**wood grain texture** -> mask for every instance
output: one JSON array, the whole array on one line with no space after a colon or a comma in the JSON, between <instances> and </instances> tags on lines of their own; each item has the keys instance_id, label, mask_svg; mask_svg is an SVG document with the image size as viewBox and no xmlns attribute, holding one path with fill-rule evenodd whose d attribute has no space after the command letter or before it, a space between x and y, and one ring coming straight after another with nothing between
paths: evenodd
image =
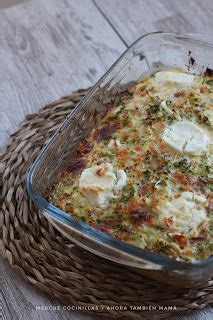
<instances>
[{"instance_id":1,"label":"wood grain texture","mask_svg":"<svg viewBox=\"0 0 213 320\"><path fill-rule=\"evenodd\" d=\"M125 49L124 45L90 0L71 0L67 1L47 0L39 0L34 2L23 4L0 12L0 125L1 129L0 136L0 147L5 143L10 133L15 130L25 114L32 112L49 102L71 92L75 89L92 85L106 70Z\"/></svg>"},{"instance_id":2,"label":"wood grain texture","mask_svg":"<svg viewBox=\"0 0 213 320\"><path fill-rule=\"evenodd\" d=\"M23 2L28 0L1 0L0 3L0 9L4 9L9 7L12 6L22 3Z\"/></svg>"},{"instance_id":3,"label":"wood grain texture","mask_svg":"<svg viewBox=\"0 0 213 320\"><path fill-rule=\"evenodd\" d=\"M5 144L8 137L17 127L26 114L33 112L47 103L78 88L92 85L125 49L125 44L129 44L142 34L150 31L162 30L212 33L213 21L213 2L208 0L79 0L39 0L23 4L0 12L0 137L0 148ZM0 298L0 316L2 312L2 319L13 320L31 320L86 319L97 319L93 316L64 311L39 311L35 309L36 305L57 305L57 303L30 285L23 282L21 277L11 270L8 263L0 258L0 286L2 290ZM201 311L196 311L189 315L172 317L169 320L211 320L211 307Z\"/></svg>"},{"instance_id":4,"label":"wood grain texture","mask_svg":"<svg viewBox=\"0 0 213 320\"><path fill-rule=\"evenodd\" d=\"M159 31L186 32L212 34L213 26L213 0L207 0L140 0L93 0L104 16L121 36L125 43L130 44L143 34L148 32Z\"/></svg>"}]
</instances>

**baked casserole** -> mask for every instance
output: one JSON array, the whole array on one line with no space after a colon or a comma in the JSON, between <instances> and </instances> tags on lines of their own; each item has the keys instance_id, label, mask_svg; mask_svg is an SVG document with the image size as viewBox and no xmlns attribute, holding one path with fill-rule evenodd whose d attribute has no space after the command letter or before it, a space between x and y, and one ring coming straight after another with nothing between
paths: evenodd
<instances>
[{"instance_id":1,"label":"baked casserole","mask_svg":"<svg viewBox=\"0 0 213 320\"><path fill-rule=\"evenodd\" d=\"M46 198L55 206L101 231L139 247L182 261L192 261L206 259L211 255L211 183L211 156L213 81L210 73L197 75L176 69L161 70L148 76L117 95L102 118L100 123L87 138L82 139L74 158L70 159L69 166L61 172L59 182L47 191Z\"/></svg>"}]
</instances>

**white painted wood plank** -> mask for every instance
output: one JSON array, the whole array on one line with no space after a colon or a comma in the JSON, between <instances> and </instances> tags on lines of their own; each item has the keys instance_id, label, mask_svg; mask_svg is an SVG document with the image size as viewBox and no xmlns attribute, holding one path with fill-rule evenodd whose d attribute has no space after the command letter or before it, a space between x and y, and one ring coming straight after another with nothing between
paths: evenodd
<instances>
[{"instance_id":1,"label":"white painted wood plank","mask_svg":"<svg viewBox=\"0 0 213 320\"><path fill-rule=\"evenodd\" d=\"M93 0L96 5L102 12L102 13L114 27L128 45L130 44L143 34L150 32L157 31L186 32L212 34L213 26L213 0L132 0Z\"/></svg>"},{"instance_id":2,"label":"white painted wood plank","mask_svg":"<svg viewBox=\"0 0 213 320\"><path fill-rule=\"evenodd\" d=\"M91 86L103 74L125 49L124 45L90 0L64 0L60 1L54 0L39 0L0 11L0 128L0 147L2 147L9 135L15 130L25 114L32 112L49 102L71 92L76 89Z\"/></svg>"},{"instance_id":3,"label":"white painted wood plank","mask_svg":"<svg viewBox=\"0 0 213 320\"><path fill-rule=\"evenodd\" d=\"M38 0L33 3L26 4L0 12L0 127L0 146L5 142L7 137L16 127L25 114L34 111L39 107L52 100L77 88L92 85L125 48L125 47L98 11L88 0L69 0L65 1L47 0ZM208 9L209 0L197 1L188 1L192 12L188 13L191 19L187 19L187 10L185 4L188 0L183 1L169 0L163 1L151 0L99 0L98 2L113 27L119 32L126 42L130 43L142 33L164 28L173 31L190 31L197 21L191 18L199 14L200 20L196 26L197 30L206 32L212 28L212 11ZM35 305L48 305L57 303L30 285L25 283L18 275L10 269L9 265L0 258L0 271L3 278L3 294L2 298L5 306L4 319L14 320L25 319L39 320L76 319L96 319L96 317L77 313L36 311ZM202 311L179 317L171 317L170 320L211 320L210 307ZM6 309L7 304L12 312Z\"/></svg>"},{"instance_id":4,"label":"white painted wood plank","mask_svg":"<svg viewBox=\"0 0 213 320\"><path fill-rule=\"evenodd\" d=\"M4 9L9 7L12 6L17 5L25 1L28 1L26 0L1 0L0 3L0 9Z\"/></svg>"}]
</instances>

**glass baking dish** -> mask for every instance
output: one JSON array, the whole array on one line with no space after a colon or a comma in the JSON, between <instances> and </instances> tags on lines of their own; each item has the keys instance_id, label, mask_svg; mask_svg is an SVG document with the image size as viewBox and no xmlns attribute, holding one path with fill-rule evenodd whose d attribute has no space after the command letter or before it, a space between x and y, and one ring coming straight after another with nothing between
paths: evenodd
<instances>
[{"instance_id":1,"label":"glass baking dish","mask_svg":"<svg viewBox=\"0 0 213 320\"><path fill-rule=\"evenodd\" d=\"M212 66L213 38L199 35L155 32L143 36L130 46L126 51L80 102L63 123L42 151L30 169L27 178L27 189L30 196L47 219L64 235L78 245L91 252L112 261L140 269L145 275L171 284L183 286L192 286L211 278L213 257L205 260L189 263L177 261L148 251L116 239L80 221L46 201L43 195L48 187L58 182L59 174L63 168L67 166L72 155L77 148L81 139L89 134L92 129L97 126L99 120L111 101L115 98L118 92L130 84L142 78L146 75L159 70L170 68L178 68L200 74Z\"/></svg>"}]
</instances>

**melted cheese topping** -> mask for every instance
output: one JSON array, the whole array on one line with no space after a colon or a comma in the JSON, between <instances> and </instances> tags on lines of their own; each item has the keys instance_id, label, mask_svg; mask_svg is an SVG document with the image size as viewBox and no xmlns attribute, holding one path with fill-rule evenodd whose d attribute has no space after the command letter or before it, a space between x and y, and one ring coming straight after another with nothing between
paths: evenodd
<instances>
[{"instance_id":1,"label":"melted cheese topping","mask_svg":"<svg viewBox=\"0 0 213 320\"><path fill-rule=\"evenodd\" d=\"M181 72L169 71L160 71L155 74L155 81L159 83L161 85L167 85L167 86L172 84L180 86L192 86L194 82L195 78L194 75L186 73Z\"/></svg>"}]
</instances>

